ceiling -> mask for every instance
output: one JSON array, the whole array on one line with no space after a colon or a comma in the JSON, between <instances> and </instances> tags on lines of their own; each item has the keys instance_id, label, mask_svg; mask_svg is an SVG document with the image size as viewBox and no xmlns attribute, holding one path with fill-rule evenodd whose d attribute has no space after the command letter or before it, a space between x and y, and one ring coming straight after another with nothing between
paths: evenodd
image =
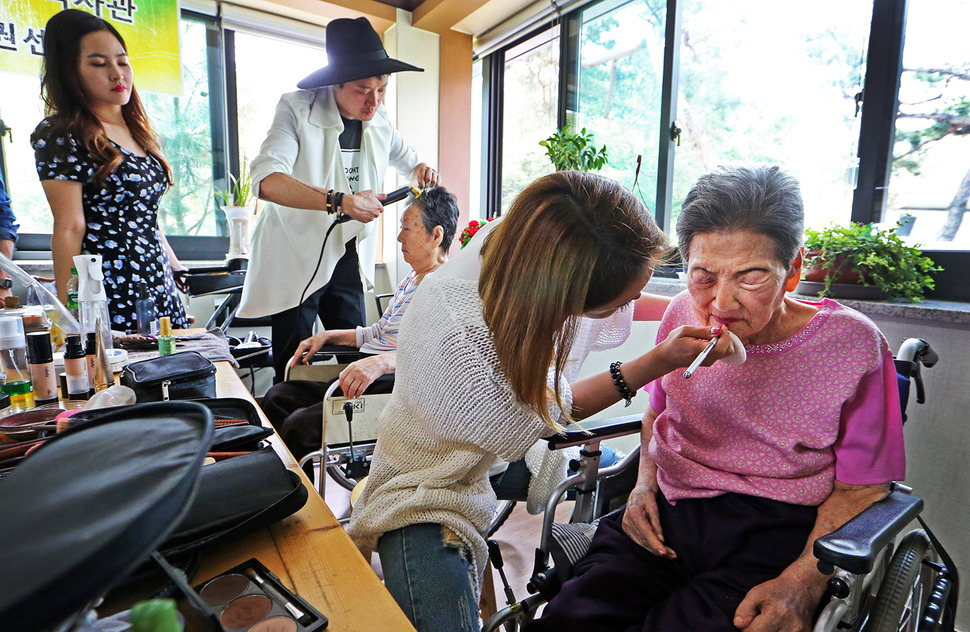
<instances>
[{"instance_id":1,"label":"ceiling","mask_svg":"<svg viewBox=\"0 0 970 632\"><path fill-rule=\"evenodd\" d=\"M416 8L422 4L423 0L376 0L381 3L389 5L393 7L402 9L413 12Z\"/></svg>"},{"instance_id":2,"label":"ceiling","mask_svg":"<svg viewBox=\"0 0 970 632\"><path fill-rule=\"evenodd\" d=\"M325 24L334 18L366 16L378 32L383 32L397 21L397 9L410 10L412 23L416 28L440 34L452 30L474 36L478 36L534 4L537 0L234 0L240 5L268 10L270 4L275 12L315 24Z\"/></svg>"}]
</instances>

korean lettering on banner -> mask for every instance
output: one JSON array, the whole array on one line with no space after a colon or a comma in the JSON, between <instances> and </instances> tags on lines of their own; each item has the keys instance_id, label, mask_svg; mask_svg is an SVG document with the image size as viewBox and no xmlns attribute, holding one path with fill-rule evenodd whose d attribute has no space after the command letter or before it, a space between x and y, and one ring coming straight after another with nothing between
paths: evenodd
<instances>
[{"instance_id":1,"label":"korean lettering on banner","mask_svg":"<svg viewBox=\"0 0 970 632\"><path fill-rule=\"evenodd\" d=\"M36 29L33 27L27 27L27 34L23 40L24 43L29 45L31 54L36 56L43 57L43 35L44 29Z\"/></svg>"},{"instance_id":2,"label":"korean lettering on banner","mask_svg":"<svg viewBox=\"0 0 970 632\"><path fill-rule=\"evenodd\" d=\"M136 54L133 58L139 71L139 89L166 94L182 95L180 56L179 51L179 0L90 0L0 0L0 73L15 73L37 77L42 69L44 28L47 22L53 15L65 10L78 10L105 20L119 31L128 42L138 42ZM4 82L0 80L0 93L2 93Z\"/></svg>"},{"instance_id":3,"label":"korean lettering on banner","mask_svg":"<svg viewBox=\"0 0 970 632\"><path fill-rule=\"evenodd\" d=\"M137 11L137 5L131 0L49 0L60 5L64 9L72 8L87 9L95 15L99 17L104 18L105 9L107 9L111 19L120 22L128 24L134 24L134 16Z\"/></svg>"},{"instance_id":4,"label":"korean lettering on banner","mask_svg":"<svg viewBox=\"0 0 970 632\"><path fill-rule=\"evenodd\" d=\"M129 24L134 24L134 15L137 10L137 7L132 0L107 0L106 5L110 12L111 18L116 21L123 22Z\"/></svg>"},{"instance_id":5,"label":"korean lettering on banner","mask_svg":"<svg viewBox=\"0 0 970 632\"><path fill-rule=\"evenodd\" d=\"M18 49L16 37L17 24L12 21L0 21L0 50L12 51L16 52Z\"/></svg>"}]
</instances>

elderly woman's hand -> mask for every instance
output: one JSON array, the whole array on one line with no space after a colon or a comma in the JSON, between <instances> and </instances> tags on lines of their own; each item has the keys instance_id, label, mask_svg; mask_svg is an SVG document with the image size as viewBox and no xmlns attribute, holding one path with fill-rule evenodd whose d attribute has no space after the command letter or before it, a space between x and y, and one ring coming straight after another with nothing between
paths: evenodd
<instances>
[{"instance_id":1,"label":"elderly woman's hand","mask_svg":"<svg viewBox=\"0 0 970 632\"><path fill-rule=\"evenodd\" d=\"M669 559L676 559L677 555L671 548L665 546L656 499L658 491L655 466L650 473L641 481L639 476L637 484L629 495L622 522L623 531L634 541L655 555Z\"/></svg>"},{"instance_id":2,"label":"elderly woman's hand","mask_svg":"<svg viewBox=\"0 0 970 632\"><path fill-rule=\"evenodd\" d=\"M295 352L288 364L288 368L298 365L304 364L309 364L309 361L322 346L327 343L330 336L330 332L324 331L302 341L297 347Z\"/></svg>"},{"instance_id":3,"label":"elderly woman's hand","mask_svg":"<svg viewBox=\"0 0 970 632\"><path fill-rule=\"evenodd\" d=\"M735 612L734 625L745 632L807 632L812 629L812 618L825 588L824 578L820 582L821 574L810 568L805 568L807 577L801 577L794 565L778 577L758 585L751 589Z\"/></svg>"},{"instance_id":4,"label":"elderly woman's hand","mask_svg":"<svg viewBox=\"0 0 970 632\"><path fill-rule=\"evenodd\" d=\"M389 365L387 356L394 354L381 354L360 359L347 366L339 375L340 387L346 397L353 399L361 396L368 386L381 376L394 370L393 365Z\"/></svg>"}]
</instances>

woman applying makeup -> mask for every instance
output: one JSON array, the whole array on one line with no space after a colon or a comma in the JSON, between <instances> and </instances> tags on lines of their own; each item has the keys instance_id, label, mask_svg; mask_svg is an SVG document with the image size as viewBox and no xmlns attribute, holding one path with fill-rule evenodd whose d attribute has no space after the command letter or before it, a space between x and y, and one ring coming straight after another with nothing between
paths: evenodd
<instances>
[{"instance_id":1,"label":"woman applying makeup","mask_svg":"<svg viewBox=\"0 0 970 632\"><path fill-rule=\"evenodd\" d=\"M163 235L158 222L158 201L172 183L171 169L161 153L159 143L135 89L124 40L111 24L82 10L65 10L53 16L47 23L44 36L44 70L41 90L48 114L31 135L38 174L53 214L52 252L58 297L66 302L66 289L74 254L101 254L112 329L123 330L136 327L135 302L140 281L147 283L160 315L170 316L175 327L187 326L185 311L177 293L172 270L182 268Z\"/></svg>"}]
</instances>

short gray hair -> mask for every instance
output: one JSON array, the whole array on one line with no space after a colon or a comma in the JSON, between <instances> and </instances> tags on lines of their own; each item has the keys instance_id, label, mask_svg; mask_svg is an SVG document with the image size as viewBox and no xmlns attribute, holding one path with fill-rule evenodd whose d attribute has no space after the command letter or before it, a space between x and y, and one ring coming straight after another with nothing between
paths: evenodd
<instances>
[{"instance_id":1,"label":"short gray hair","mask_svg":"<svg viewBox=\"0 0 970 632\"><path fill-rule=\"evenodd\" d=\"M774 242L776 258L789 270L801 247L804 228L804 209L798 181L777 166L724 166L700 177L685 198L677 224L677 232L681 254L686 263L688 259L692 239L699 234L727 231L748 231L767 236Z\"/></svg>"}]
</instances>

